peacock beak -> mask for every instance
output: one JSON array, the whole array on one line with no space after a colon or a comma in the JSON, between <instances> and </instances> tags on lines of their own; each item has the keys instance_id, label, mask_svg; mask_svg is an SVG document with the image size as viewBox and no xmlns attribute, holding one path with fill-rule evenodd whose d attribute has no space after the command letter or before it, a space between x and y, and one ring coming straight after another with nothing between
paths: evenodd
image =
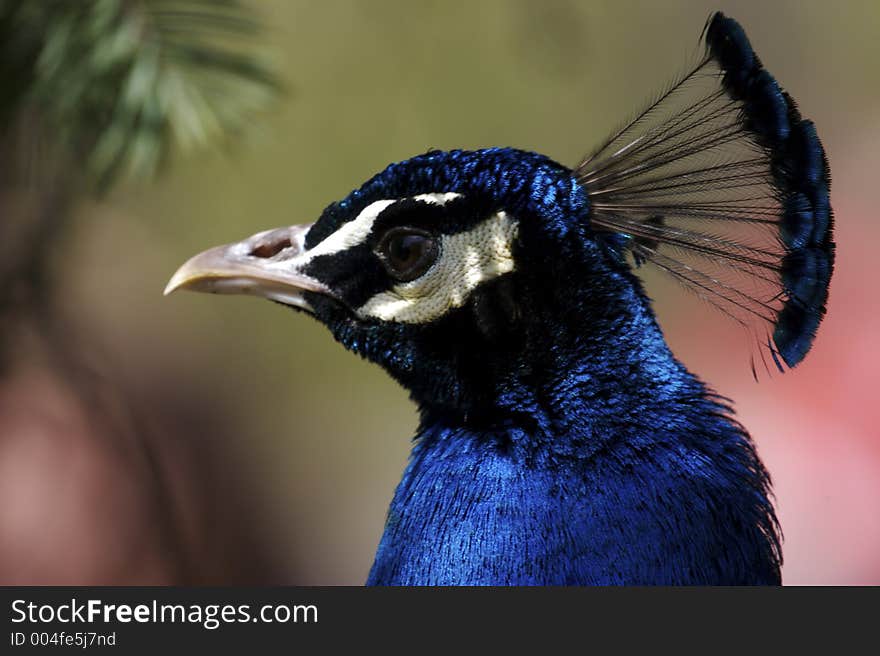
<instances>
[{"instance_id":1,"label":"peacock beak","mask_svg":"<svg viewBox=\"0 0 880 656\"><path fill-rule=\"evenodd\" d=\"M266 298L309 311L313 310L304 296L305 291L333 296L331 290L321 282L303 273L300 268L306 262L304 240L311 225L299 225L260 232L242 241L212 248L196 255L187 261L174 273L163 293L167 295L179 289L220 294L244 294Z\"/></svg>"}]
</instances>

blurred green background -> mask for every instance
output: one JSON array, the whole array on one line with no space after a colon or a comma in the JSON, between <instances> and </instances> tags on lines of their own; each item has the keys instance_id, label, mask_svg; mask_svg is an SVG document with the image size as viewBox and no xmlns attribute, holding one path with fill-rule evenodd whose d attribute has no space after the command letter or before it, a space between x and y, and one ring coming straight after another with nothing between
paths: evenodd
<instances>
[{"instance_id":1,"label":"blurred green background","mask_svg":"<svg viewBox=\"0 0 880 656\"><path fill-rule=\"evenodd\" d=\"M154 489L146 501L138 473L126 474L132 443L112 435L114 457L96 473L79 463L74 439L62 451L47 437L44 451L7 446L0 459L4 544L0 546L0 582L261 582L308 584L361 584L366 578L392 493L405 464L417 416L405 393L379 369L346 352L315 321L263 300L160 293L174 269L194 252L269 228L315 220L323 209L389 163L427 150L505 145L539 151L571 166L684 67L712 10L720 9L742 22L762 60L818 127L831 160L839 263L832 286L829 315L810 356L798 370L755 383L735 331L663 280L648 281L665 331L677 354L721 393L732 398L773 476L784 533L785 583L880 583L880 414L877 409L880 319L873 248L880 235L873 195L880 151L879 4L875 2L589 2L585 0L273 1L251 3L268 27L260 44L271 49L286 92L226 151L177 158L158 182L123 182L106 198L78 202L72 227L52 263L66 329L83 338L82 355L101 384L131 407L129 424L146 426L147 465ZM30 374L26 356L0 395L0 412L27 402L44 409L54 401L44 374ZM36 563L25 565L20 554L30 552Z\"/></svg>"}]
</instances>

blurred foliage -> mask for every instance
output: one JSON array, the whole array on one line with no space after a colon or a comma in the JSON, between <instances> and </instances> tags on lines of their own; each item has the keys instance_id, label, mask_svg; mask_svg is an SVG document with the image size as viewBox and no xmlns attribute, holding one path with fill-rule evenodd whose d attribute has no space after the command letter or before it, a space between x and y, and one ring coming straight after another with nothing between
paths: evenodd
<instances>
[{"instance_id":1,"label":"blurred foliage","mask_svg":"<svg viewBox=\"0 0 880 656\"><path fill-rule=\"evenodd\" d=\"M262 580L271 563L254 526L241 527L241 511L234 523L223 519L229 504L213 506L221 470L223 486L237 487L226 457L228 422L210 431L212 454L195 457L207 410L188 415L198 404L191 398L177 406L142 401L163 388L142 387L138 395L120 379L117 366L102 350L96 327L72 322L92 315L88 309L65 307L65 286L76 271L69 253L75 234L90 223L79 210L89 194L106 192L125 177L152 178L173 150L221 144L243 132L281 89L275 72L259 42L264 31L246 4L237 0L0 0L0 279L0 460L5 503L0 504L0 581L145 582L149 583L228 581L230 572L246 560L247 581Z\"/></svg>"},{"instance_id":2,"label":"blurred foliage","mask_svg":"<svg viewBox=\"0 0 880 656\"><path fill-rule=\"evenodd\" d=\"M21 114L40 122L40 131L54 143L62 144L74 161L81 162L90 185L103 192L123 174L148 177L157 171L174 143L186 149L211 144L241 132L280 88L266 54L254 46L262 26L239 0L0 0L0 72L6 89L0 98L0 120L5 129Z\"/></svg>"}]
</instances>

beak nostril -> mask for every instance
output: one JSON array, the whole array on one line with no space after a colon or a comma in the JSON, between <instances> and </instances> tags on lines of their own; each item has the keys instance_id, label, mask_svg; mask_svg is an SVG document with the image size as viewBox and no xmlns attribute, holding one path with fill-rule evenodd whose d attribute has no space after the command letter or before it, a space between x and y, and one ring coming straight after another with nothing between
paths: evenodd
<instances>
[{"instance_id":1,"label":"beak nostril","mask_svg":"<svg viewBox=\"0 0 880 656\"><path fill-rule=\"evenodd\" d=\"M291 242L287 237L279 240L260 244L252 249L250 253L251 257L266 258L270 258L276 255L284 249L291 247Z\"/></svg>"}]
</instances>

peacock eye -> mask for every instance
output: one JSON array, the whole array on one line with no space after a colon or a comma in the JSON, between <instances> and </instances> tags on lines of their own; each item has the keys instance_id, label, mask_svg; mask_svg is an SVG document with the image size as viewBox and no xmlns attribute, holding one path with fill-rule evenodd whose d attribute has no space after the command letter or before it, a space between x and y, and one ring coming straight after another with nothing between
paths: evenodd
<instances>
[{"instance_id":1,"label":"peacock eye","mask_svg":"<svg viewBox=\"0 0 880 656\"><path fill-rule=\"evenodd\" d=\"M406 227L398 227L390 230L384 235L378 247L378 253L385 265L390 275L398 280L406 282L414 280L424 274L436 260L439 254L438 242L430 233L418 229Z\"/></svg>"}]
</instances>

